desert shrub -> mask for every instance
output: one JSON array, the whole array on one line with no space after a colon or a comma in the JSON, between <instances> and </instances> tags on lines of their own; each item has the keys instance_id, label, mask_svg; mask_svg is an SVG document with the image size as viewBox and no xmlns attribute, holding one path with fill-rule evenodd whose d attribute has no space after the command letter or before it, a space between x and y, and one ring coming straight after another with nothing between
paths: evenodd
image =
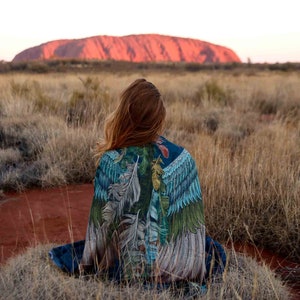
<instances>
[{"instance_id":1,"label":"desert shrub","mask_svg":"<svg viewBox=\"0 0 300 300\"><path fill-rule=\"evenodd\" d=\"M10 148L6 148L4 149L0 148L0 166L4 167L7 165L14 164L18 163L21 159L21 154L19 150L11 147Z\"/></svg>"},{"instance_id":2,"label":"desert shrub","mask_svg":"<svg viewBox=\"0 0 300 300\"><path fill-rule=\"evenodd\" d=\"M33 161L29 163L27 162L20 162L16 164L11 165L2 170L0 178L0 186L3 190L7 190L16 191L20 192L27 188L40 187L41 185L41 177L45 170L45 166L43 162L38 160L39 161Z\"/></svg>"},{"instance_id":3,"label":"desert shrub","mask_svg":"<svg viewBox=\"0 0 300 300\"><path fill-rule=\"evenodd\" d=\"M278 118L286 124L295 126L295 127L299 126L300 122L300 99L292 99L294 100L284 102L281 107L278 113Z\"/></svg>"},{"instance_id":4,"label":"desert shrub","mask_svg":"<svg viewBox=\"0 0 300 300\"><path fill-rule=\"evenodd\" d=\"M35 186L50 186L78 182L90 182L94 174L95 166L95 162L91 149L95 146L97 137L95 132L91 135L92 129L76 129L68 128L62 120L51 117L46 118L38 115L34 117L25 117L5 118L0 121L0 185L1 189L8 190L12 189L17 190Z\"/></svg>"},{"instance_id":5,"label":"desert shrub","mask_svg":"<svg viewBox=\"0 0 300 300\"><path fill-rule=\"evenodd\" d=\"M67 104L67 112L66 119L68 124L83 125L83 124L96 122L97 124L101 124L104 118L108 111L109 106L111 101L111 97L107 89L108 88L103 87L97 78L88 77L85 79L81 79L82 84L83 88L79 90L74 90L68 103Z\"/></svg>"},{"instance_id":6,"label":"desert shrub","mask_svg":"<svg viewBox=\"0 0 300 300\"><path fill-rule=\"evenodd\" d=\"M167 116L166 127L175 130L184 130L188 134L192 134L198 132L202 130L203 122L203 118L201 114L196 110L190 110L190 104L186 102L175 101L168 105L168 109L171 115Z\"/></svg>"},{"instance_id":7,"label":"desert shrub","mask_svg":"<svg viewBox=\"0 0 300 300\"><path fill-rule=\"evenodd\" d=\"M18 168L22 162L22 157L20 151L17 149L11 147L4 149L0 148L0 189L6 188L4 189L21 190L23 186L20 180L21 172L19 168Z\"/></svg>"},{"instance_id":8,"label":"desert shrub","mask_svg":"<svg viewBox=\"0 0 300 300\"><path fill-rule=\"evenodd\" d=\"M13 80L11 81L10 82L10 90L12 95L15 96L22 96L27 97L30 92L30 86L28 82L29 81L26 81L22 83L16 82Z\"/></svg>"},{"instance_id":9,"label":"desert shrub","mask_svg":"<svg viewBox=\"0 0 300 300\"><path fill-rule=\"evenodd\" d=\"M45 62L37 62L39 61L31 63L29 62L27 67L29 71L36 73L47 73L50 69L49 70L49 65Z\"/></svg>"},{"instance_id":10,"label":"desert shrub","mask_svg":"<svg viewBox=\"0 0 300 300\"><path fill-rule=\"evenodd\" d=\"M24 189L24 185L21 181L20 179L21 175L22 174L20 169L12 168L5 168L3 171L3 168L2 168L0 176L0 183L1 191L13 190L14 191L21 191Z\"/></svg>"},{"instance_id":11,"label":"desert shrub","mask_svg":"<svg viewBox=\"0 0 300 300\"><path fill-rule=\"evenodd\" d=\"M214 132L218 129L220 121L218 114L216 112L212 112L208 114L207 114L204 119L203 123L204 127L209 133L213 133Z\"/></svg>"},{"instance_id":12,"label":"desert shrub","mask_svg":"<svg viewBox=\"0 0 300 300\"><path fill-rule=\"evenodd\" d=\"M31 87L32 96L31 97L33 105L33 110L37 112L38 113L42 112L47 114L51 113L52 114L56 114L59 110L59 106L62 106L62 103L59 103L56 99L52 98L45 92L41 86L37 81L33 81Z\"/></svg>"},{"instance_id":13,"label":"desert shrub","mask_svg":"<svg viewBox=\"0 0 300 300\"><path fill-rule=\"evenodd\" d=\"M24 160L30 160L35 159L37 155L42 149L44 143L47 138L47 125L43 122L43 118L39 116L33 117L26 117L4 118L0 121L0 145L3 149L12 147L20 152Z\"/></svg>"},{"instance_id":14,"label":"desert shrub","mask_svg":"<svg viewBox=\"0 0 300 300\"><path fill-rule=\"evenodd\" d=\"M196 103L200 104L204 102L212 103L216 105L226 106L231 104L233 99L232 91L229 89L225 89L219 85L217 81L213 80L209 80L199 87L197 91L195 93L192 99L194 103Z\"/></svg>"},{"instance_id":15,"label":"desert shrub","mask_svg":"<svg viewBox=\"0 0 300 300\"><path fill-rule=\"evenodd\" d=\"M21 190L26 187L35 186L40 186L40 178L44 171L45 165L40 161L39 157L48 138L51 122L47 122L41 116L29 117L23 116L25 117L3 118L0 122L0 172L0 188L7 190Z\"/></svg>"},{"instance_id":16,"label":"desert shrub","mask_svg":"<svg viewBox=\"0 0 300 300\"><path fill-rule=\"evenodd\" d=\"M252 94L251 105L253 110L261 114L276 114L279 109L281 105L281 101L277 97L273 97L275 96L267 93L262 90L254 90Z\"/></svg>"},{"instance_id":17,"label":"desert shrub","mask_svg":"<svg viewBox=\"0 0 300 300\"><path fill-rule=\"evenodd\" d=\"M11 94L25 102L25 101L30 102L32 111L38 113L42 112L47 114L51 113L56 115L59 109L59 106L63 106L61 102L60 104L57 100L50 97L41 86L39 82L35 80L31 81L25 81L21 83L12 80L10 83L11 90Z\"/></svg>"},{"instance_id":18,"label":"desert shrub","mask_svg":"<svg viewBox=\"0 0 300 300\"><path fill-rule=\"evenodd\" d=\"M241 114L240 112L230 109L222 110L222 114L219 114L219 122L218 127L213 137L214 137L215 143L221 147L226 151L228 150L233 156L236 152L241 150L243 146L242 144L246 138L252 134L256 132L257 122L258 117L255 113L247 112Z\"/></svg>"},{"instance_id":19,"label":"desert shrub","mask_svg":"<svg viewBox=\"0 0 300 300\"><path fill-rule=\"evenodd\" d=\"M93 149L95 147L98 136L97 136L96 132L87 134L87 131L79 128L75 129L65 127L60 133L53 136L45 143L43 152L41 153L40 158L47 166L47 170L42 177L42 187L74 183L91 182L94 176L96 163L94 156Z\"/></svg>"}]
</instances>

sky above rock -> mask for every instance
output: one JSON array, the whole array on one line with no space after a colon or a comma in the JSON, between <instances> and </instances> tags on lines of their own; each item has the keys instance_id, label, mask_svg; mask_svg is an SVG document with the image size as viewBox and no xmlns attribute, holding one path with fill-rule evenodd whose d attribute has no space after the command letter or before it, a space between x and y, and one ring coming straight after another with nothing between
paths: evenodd
<instances>
[{"instance_id":1,"label":"sky above rock","mask_svg":"<svg viewBox=\"0 0 300 300\"><path fill-rule=\"evenodd\" d=\"M254 0L250 1L230 0L184 0L163 0L142 1L138 0L111 0L107 1L91 0L80 1L76 0L70 1L8 0L0 4L1 13L0 24L0 60L10 61L21 51L51 40L80 38L99 35L109 35L120 36L133 34L152 33L197 39L228 47L235 51L242 61L263 62L300 62L300 29L298 0L276 0L270 1Z\"/></svg>"}]
</instances>

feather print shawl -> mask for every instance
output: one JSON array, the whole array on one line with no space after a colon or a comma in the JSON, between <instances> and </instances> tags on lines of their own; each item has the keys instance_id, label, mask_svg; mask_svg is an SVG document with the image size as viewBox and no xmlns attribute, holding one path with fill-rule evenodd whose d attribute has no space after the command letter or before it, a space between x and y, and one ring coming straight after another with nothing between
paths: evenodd
<instances>
[{"instance_id":1,"label":"feather print shawl","mask_svg":"<svg viewBox=\"0 0 300 300\"><path fill-rule=\"evenodd\" d=\"M163 282L170 282L180 280L195 280L202 281L205 273L205 228L201 190L196 165L188 151L160 137L157 142L141 147L130 147L106 152L102 157L96 172L94 187L94 196L90 212L89 222L87 230L85 247L81 264L96 266L98 271L106 270L118 261L122 268L123 279L128 280L140 279L159 280Z\"/></svg>"}]
</instances>

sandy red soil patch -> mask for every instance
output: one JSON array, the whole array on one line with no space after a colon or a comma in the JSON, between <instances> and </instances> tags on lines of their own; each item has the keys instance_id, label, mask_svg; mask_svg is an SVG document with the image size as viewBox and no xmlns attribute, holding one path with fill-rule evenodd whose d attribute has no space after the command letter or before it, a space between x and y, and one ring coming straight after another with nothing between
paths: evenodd
<instances>
[{"instance_id":1,"label":"sandy red soil patch","mask_svg":"<svg viewBox=\"0 0 300 300\"><path fill-rule=\"evenodd\" d=\"M85 234L91 202L93 194L93 188L92 184L68 186L46 190L32 190L19 194L7 194L0 202L0 217L1 221L0 232L0 264L5 262L8 258L21 252L30 246L34 246L38 243L66 243L86 238Z\"/></svg>"}]
</instances>

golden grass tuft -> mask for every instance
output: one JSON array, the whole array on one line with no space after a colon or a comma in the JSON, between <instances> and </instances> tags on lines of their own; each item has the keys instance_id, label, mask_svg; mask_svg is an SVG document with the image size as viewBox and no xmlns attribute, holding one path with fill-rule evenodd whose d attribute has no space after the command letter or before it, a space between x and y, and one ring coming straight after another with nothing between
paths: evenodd
<instances>
[{"instance_id":1,"label":"golden grass tuft","mask_svg":"<svg viewBox=\"0 0 300 300\"><path fill-rule=\"evenodd\" d=\"M48 258L48 252L54 245L44 245L34 248L30 248L24 253L10 260L0 271L0 281L1 299L116 299L183 299L183 291L170 289L159 292L154 290L147 290L141 285L130 286L126 284L118 285L108 281L102 281L94 277L80 278L67 275L59 270ZM218 279L209 283L207 293L196 299L289 299L289 291L274 275L266 266L260 265L250 258L244 256L231 251L228 252L229 262L222 279Z\"/></svg>"}]
</instances>

